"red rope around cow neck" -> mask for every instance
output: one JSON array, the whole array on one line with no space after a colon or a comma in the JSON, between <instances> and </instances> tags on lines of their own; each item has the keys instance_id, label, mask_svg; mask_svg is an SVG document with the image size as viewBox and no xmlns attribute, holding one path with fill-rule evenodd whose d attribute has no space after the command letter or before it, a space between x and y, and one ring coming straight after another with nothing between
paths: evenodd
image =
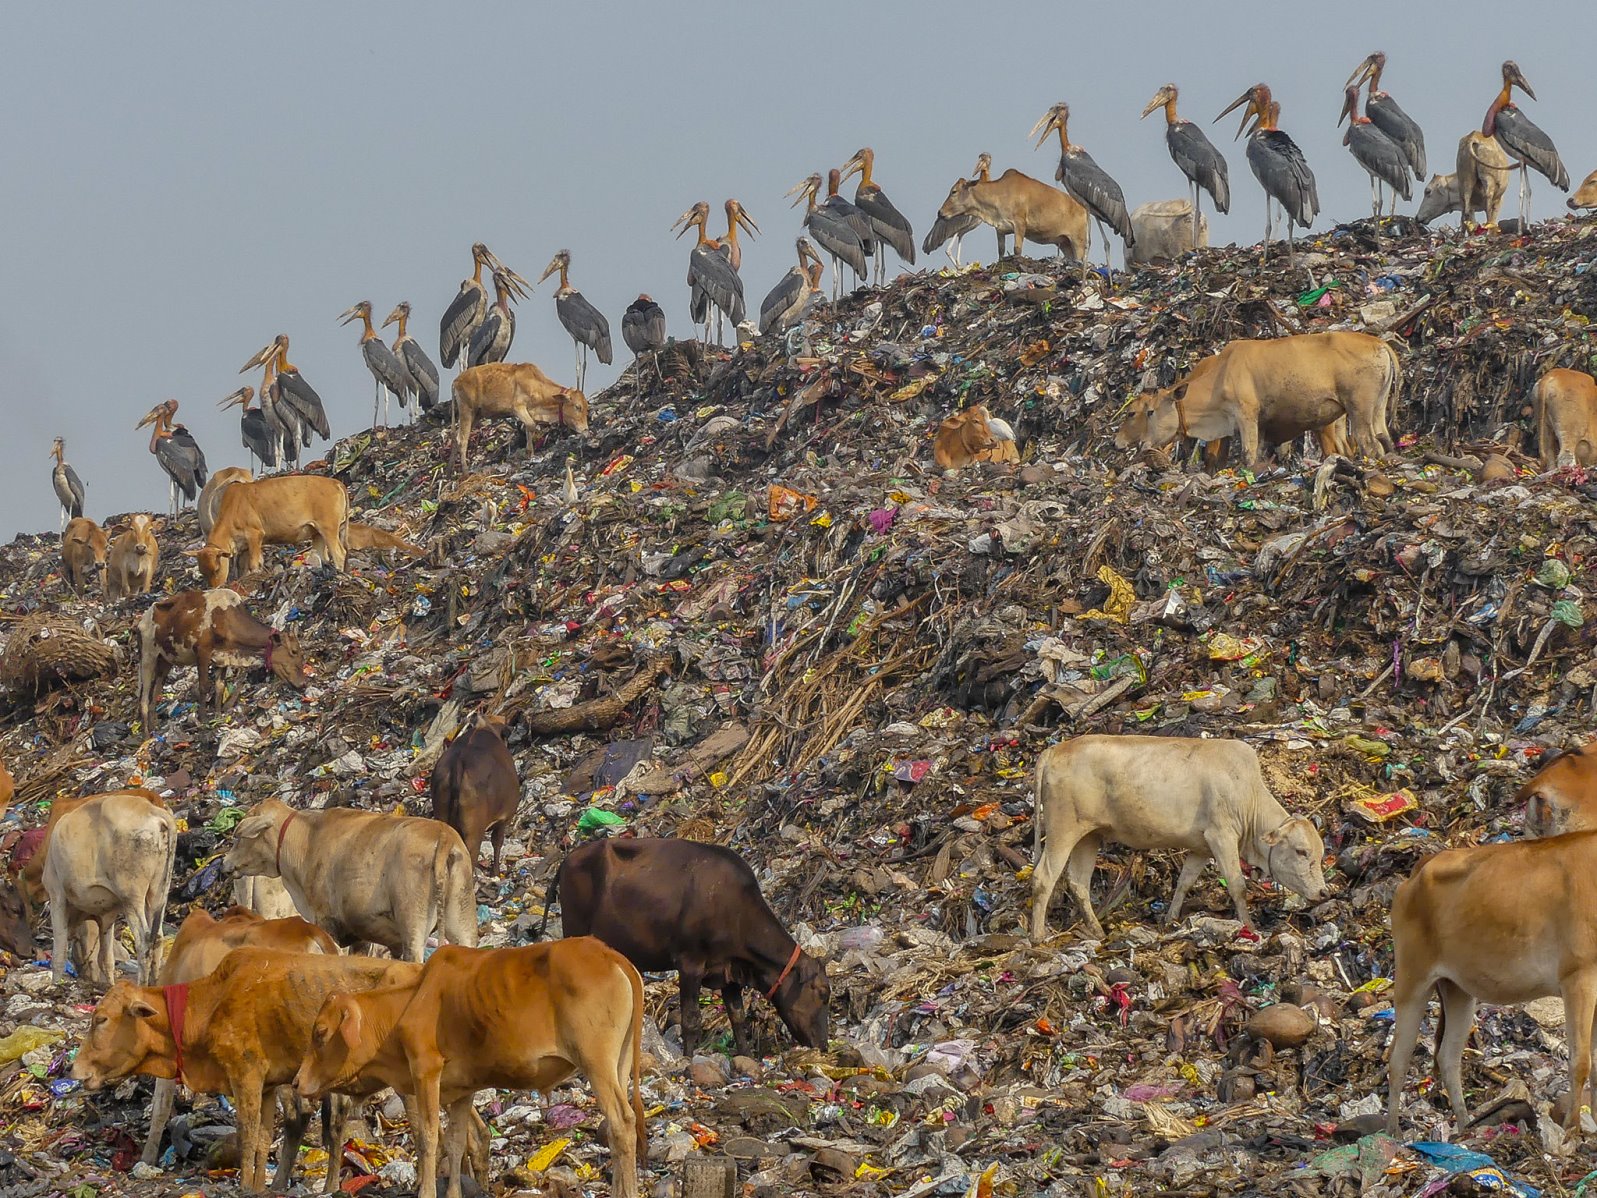
<instances>
[{"instance_id":1,"label":"red rope around cow neck","mask_svg":"<svg viewBox=\"0 0 1597 1198\"><path fill-rule=\"evenodd\" d=\"M796 943L786 964L769 990L766 994L766 1001L772 1001L777 991L789 975L801 956L801 950L799 945Z\"/></svg>"},{"instance_id":2,"label":"red rope around cow neck","mask_svg":"<svg viewBox=\"0 0 1597 1198\"><path fill-rule=\"evenodd\" d=\"M162 987L164 999L175 1050L176 1082L184 1083L183 1050L183 1032L189 988L187 982Z\"/></svg>"},{"instance_id":3,"label":"red rope around cow neck","mask_svg":"<svg viewBox=\"0 0 1597 1198\"><path fill-rule=\"evenodd\" d=\"M297 817L298 812L292 811L280 826L276 844L276 850L274 860L274 866L277 876L281 877L281 854L284 837L289 826Z\"/></svg>"}]
</instances>

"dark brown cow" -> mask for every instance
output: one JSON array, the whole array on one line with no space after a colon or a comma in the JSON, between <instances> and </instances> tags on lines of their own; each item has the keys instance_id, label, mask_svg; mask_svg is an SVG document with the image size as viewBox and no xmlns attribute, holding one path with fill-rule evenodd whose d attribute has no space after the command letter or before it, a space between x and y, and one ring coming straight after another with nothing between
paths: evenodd
<instances>
[{"instance_id":1,"label":"dark brown cow","mask_svg":"<svg viewBox=\"0 0 1597 1198\"><path fill-rule=\"evenodd\" d=\"M763 993L801 1044L821 1049L827 1045L829 986L823 962L804 954L764 899L752 870L736 853L723 847L679 839L621 838L585 844L566 856L546 895L544 924L557 897L561 904L564 936L593 935L613 947L641 971L678 971L683 1049L691 1056L702 1032L698 1001L701 984L708 983L722 992L738 1053L748 1055L752 1048L742 995L747 986Z\"/></svg>"},{"instance_id":2,"label":"dark brown cow","mask_svg":"<svg viewBox=\"0 0 1597 1198\"><path fill-rule=\"evenodd\" d=\"M139 685L140 713L145 735L152 731L155 702L165 679L174 666L193 664L196 668L198 703L203 717L213 702L220 707L222 683L220 672L212 679L212 667L245 668L262 661L273 675L299 689L309 684L296 631L278 631L252 617L239 593L226 589L182 591L149 607L138 624L141 652Z\"/></svg>"},{"instance_id":3,"label":"dark brown cow","mask_svg":"<svg viewBox=\"0 0 1597 1198\"><path fill-rule=\"evenodd\" d=\"M494 716L481 716L448 745L431 774L432 816L458 831L475 864L485 835L491 835L494 874L501 871L502 847L507 827L516 812L520 797L520 787L514 760L503 740L504 719Z\"/></svg>"},{"instance_id":4,"label":"dark brown cow","mask_svg":"<svg viewBox=\"0 0 1597 1198\"><path fill-rule=\"evenodd\" d=\"M1551 756L1517 794L1516 801L1525 803L1525 828L1527 836L1541 838L1572 832L1597 829L1597 742L1591 742L1573 750Z\"/></svg>"}]
</instances>

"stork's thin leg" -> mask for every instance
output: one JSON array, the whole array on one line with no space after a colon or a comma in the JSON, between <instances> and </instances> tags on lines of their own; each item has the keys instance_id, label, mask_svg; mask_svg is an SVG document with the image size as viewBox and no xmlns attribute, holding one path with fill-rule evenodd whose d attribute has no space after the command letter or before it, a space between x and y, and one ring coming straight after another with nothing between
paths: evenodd
<instances>
[{"instance_id":1,"label":"stork's thin leg","mask_svg":"<svg viewBox=\"0 0 1597 1198\"><path fill-rule=\"evenodd\" d=\"M1199 207L1200 193L1198 185L1194 180L1191 184L1192 190L1192 248L1195 252L1199 246L1199 236L1201 216Z\"/></svg>"}]
</instances>

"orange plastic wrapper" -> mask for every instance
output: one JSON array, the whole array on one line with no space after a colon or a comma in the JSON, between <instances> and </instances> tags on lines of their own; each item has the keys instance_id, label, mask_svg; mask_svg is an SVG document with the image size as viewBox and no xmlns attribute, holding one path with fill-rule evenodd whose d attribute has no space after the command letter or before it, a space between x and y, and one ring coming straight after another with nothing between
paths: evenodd
<instances>
[{"instance_id":1,"label":"orange plastic wrapper","mask_svg":"<svg viewBox=\"0 0 1597 1198\"><path fill-rule=\"evenodd\" d=\"M785 521L802 512L807 513L814 510L819 502L817 497L798 492L772 483L768 492L768 509L769 519L773 521Z\"/></svg>"}]
</instances>

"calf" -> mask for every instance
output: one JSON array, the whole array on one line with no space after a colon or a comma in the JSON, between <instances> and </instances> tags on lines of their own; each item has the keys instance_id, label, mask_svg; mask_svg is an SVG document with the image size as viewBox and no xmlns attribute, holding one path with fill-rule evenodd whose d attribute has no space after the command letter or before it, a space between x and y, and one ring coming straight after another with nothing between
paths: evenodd
<instances>
[{"instance_id":1,"label":"calf","mask_svg":"<svg viewBox=\"0 0 1597 1198\"><path fill-rule=\"evenodd\" d=\"M43 883L43 874L52 833L62 817L101 796L92 795L73 798L56 798L51 804L47 820L43 827L37 830L33 843L25 848L32 833L25 835L14 861L21 866L18 872L18 888L25 904L30 921L48 898ZM158 808L165 809L165 804L161 797L148 789L134 787L111 793L132 796Z\"/></svg>"},{"instance_id":2,"label":"calf","mask_svg":"<svg viewBox=\"0 0 1597 1198\"><path fill-rule=\"evenodd\" d=\"M152 982L158 969L165 908L173 873L177 831L174 815L143 795L115 792L93 797L59 816L48 836L48 852L42 871L43 886L49 900L53 941L52 972L57 985L64 979L72 928L92 921L98 929L97 962L85 960L85 973L91 984L110 986L115 966L114 925L121 916L131 929L141 982Z\"/></svg>"},{"instance_id":3,"label":"calf","mask_svg":"<svg viewBox=\"0 0 1597 1198\"><path fill-rule=\"evenodd\" d=\"M503 739L504 719L497 717L482 717L452 740L433 768L430 783L434 818L447 824L458 832L473 860L478 856L484 836L491 835L494 873L500 874L503 842L507 826L515 815L521 794L515 763Z\"/></svg>"},{"instance_id":4,"label":"calf","mask_svg":"<svg viewBox=\"0 0 1597 1198\"><path fill-rule=\"evenodd\" d=\"M640 975L621 955L591 936L523 947L488 949L442 946L429 958L416 982L361 994L329 996L316 1020L310 1046L294 1084L308 1098L347 1086L387 1085L416 1097L422 1121L411 1128L418 1145L418 1194L434 1195L438 1170L440 1106L449 1107L450 1198L461 1198L459 1161L476 1091L486 1088L536 1089L545 1093L578 1072L585 1074L603 1114L612 1158L611 1192L619 1198L637 1196L637 1157L648 1145L639 1085L643 993Z\"/></svg>"},{"instance_id":5,"label":"calf","mask_svg":"<svg viewBox=\"0 0 1597 1198\"><path fill-rule=\"evenodd\" d=\"M1597 740L1550 757L1521 788L1514 799L1525 804L1525 831L1529 838L1549 837L1569 832L1597 829Z\"/></svg>"},{"instance_id":6,"label":"calf","mask_svg":"<svg viewBox=\"0 0 1597 1198\"><path fill-rule=\"evenodd\" d=\"M956 471L979 461L1019 461L1014 434L1007 422L990 415L984 405L976 405L947 417L939 426L934 443L934 457L939 467L948 472Z\"/></svg>"},{"instance_id":7,"label":"calf","mask_svg":"<svg viewBox=\"0 0 1597 1198\"><path fill-rule=\"evenodd\" d=\"M219 708L222 698L221 668L245 668L262 660L272 675L301 690L309 683L297 632L276 630L250 616L240 595L226 588L205 591L187 590L157 602L145 611L138 624L141 654L139 684L140 714L146 736L153 732L154 706L165 679L174 666L194 664L197 673L196 690L201 719L207 714L213 701ZM213 682L212 667L218 668Z\"/></svg>"},{"instance_id":8,"label":"calf","mask_svg":"<svg viewBox=\"0 0 1597 1198\"><path fill-rule=\"evenodd\" d=\"M248 574L261 569L265 544L297 545L309 542L322 559L341 572L345 565L346 527L349 519L347 489L337 478L312 475L279 475L255 481L231 483L221 495L215 520L203 548L194 554L207 587L221 587L227 582L233 560L242 553L242 574Z\"/></svg>"},{"instance_id":9,"label":"calf","mask_svg":"<svg viewBox=\"0 0 1597 1198\"><path fill-rule=\"evenodd\" d=\"M211 973L233 949L249 945L288 952L338 954L338 947L324 932L298 917L267 920L246 908L234 906L218 920L196 907L179 929L161 973L159 986L164 987L191 983ZM157 1161L162 1138L173 1107L177 1080L170 1078L156 1078L151 1123L141 1159L152 1166ZM308 1118L296 1111L286 1123L277 1176L287 1178L293 1166ZM329 1168L327 1190L336 1188L338 1172Z\"/></svg>"},{"instance_id":10,"label":"calf","mask_svg":"<svg viewBox=\"0 0 1597 1198\"><path fill-rule=\"evenodd\" d=\"M1551 370L1542 375L1532 390L1532 403L1537 421L1538 454L1543 471L1570 465L1590 466L1597 463L1597 379L1585 372L1563 368Z\"/></svg>"},{"instance_id":11,"label":"calf","mask_svg":"<svg viewBox=\"0 0 1597 1198\"><path fill-rule=\"evenodd\" d=\"M724 847L677 839L631 837L591 842L574 850L563 861L546 895L544 925L553 902L560 901L565 936L595 935L643 971L678 971L683 1052L693 1054L701 1032L698 996L705 981L721 991L739 1054L750 1055L752 1047L743 1000L745 986L762 991L801 1045L825 1049L828 1032L829 985L823 963L803 953L765 901L752 870L736 853Z\"/></svg>"},{"instance_id":12,"label":"calf","mask_svg":"<svg viewBox=\"0 0 1597 1198\"><path fill-rule=\"evenodd\" d=\"M588 429L588 404L582 391L557 385L534 364L495 362L468 368L458 374L451 388L457 417L456 437L459 468L464 473L470 434L476 420L483 416L515 416L525 429L529 453L533 446L537 424L565 425L580 433Z\"/></svg>"},{"instance_id":13,"label":"calf","mask_svg":"<svg viewBox=\"0 0 1597 1198\"><path fill-rule=\"evenodd\" d=\"M84 517L76 517L69 521L62 534L62 554L66 578L75 593L83 594L91 575L103 578L107 566L108 544L107 534L94 520Z\"/></svg>"},{"instance_id":14,"label":"calf","mask_svg":"<svg viewBox=\"0 0 1597 1198\"><path fill-rule=\"evenodd\" d=\"M1395 962L1392 996L1395 1018L1389 1065L1388 1133L1396 1137L1403 1085L1430 994L1434 988L1442 1004L1436 1043L1437 1069L1460 1129L1468 1122L1461 1081L1461 1058L1478 1000L1497 1005L1519 1004L1555 994L1563 998L1571 1075L1566 1130L1577 1130L1590 1074L1594 1016L1597 1012L1597 831L1585 831L1530 841L1495 843L1443 851L1423 860L1395 892L1390 916Z\"/></svg>"},{"instance_id":15,"label":"calf","mask_svg":"<svg viewBox=\"0 0 1597 1198\"><path fill-rule=\"evenodd\" d=\"M154 589L160 554L159 545L154 535L151 515L140 513L132 516L126 528L111 545L107 578L107 597L114 600Z\"/></svg>"},{"instance_id":16,"label":"calf","mask_svg":"<svg viewBox=\"0 0 1597 1198\"><path fill-rule=\"evenodd\" d=\"M1241 861L1265 870L1280 884L1314 902L1325 895L1323 841L1310 820L1290 816L1266 788L1254 748L1242 741L1168 737L1087 735L1053 746L1044 753L1037 768L1031 933L1035 940L1045 938L1048 903L1061 872L1093 939L1105 933L1091 906L1089 887L1099 846L1106 840L1136 849L1184 849L1185 857L1165 923L1176 922L1188 892L1211 857L1218 864L1240 921L1252 928Z\"/></svg>"},{"instance_id":17,"label":"calf","mask_svg":"<svg viewBox=\"0 0 1597 1198\"><path fill-rule=\"evenodd\" d=\"M254 478L251 470L241 467L227 467L215 472L202 488L196 506L201 534L208 536L214 526L219 510L222 495L231 484L237 482L253 482Z\"/></svg>"},{"instance_id":18,"label":"calf","mask_svg":"<svg viewBox=\"0 0 1597 1198\"><path fill-rule=\"evenodd\" d=\"M271 1089L291 1082L309 1046L311 1028L326 996L412 982L420 970L416 964L365 957L299 953L247 946L230 952L213 972L190 983L150 988L119 981L100 1001L77 1051L71 1074L92 1092L136 1074L178 1080L194 1091L230 1095L236 1107L242 1161L240 1185L252 1193L263 1189L266 1159L272 1139ZM279 1163L292 1166L292 1157L285 1151ZM328 1167L337 1175L336 1159Z\"/></svg>"},{"instance_id":19,"label":"calf","mask_svg":"<svg viewBox=\"0 0 1597 1198\"><path fill-rule=\"evenodd\" d=\"M346 534L346 544L349 551L373 551L379 554L392 550L413 558L423 557L423 550L393 533L374 526L350 520Z\"/></svg>"},{"instance_id":20,"label":"calf","mask_svg":"<svg viewBox=\"0 0 1597 1198\"><path fill-rule=\"evenodd\" d=\"M375 942L404 960L421 961L429 933L455 944L476 945L477 926L471 857L457 832L436 820L371 813L348 808L298 811L270 798L257 805L238 826L235 845L226 856L226 867L239 874L280 877L299 911L326 930L343 947Z\"/></svg>"}]
</instances>

